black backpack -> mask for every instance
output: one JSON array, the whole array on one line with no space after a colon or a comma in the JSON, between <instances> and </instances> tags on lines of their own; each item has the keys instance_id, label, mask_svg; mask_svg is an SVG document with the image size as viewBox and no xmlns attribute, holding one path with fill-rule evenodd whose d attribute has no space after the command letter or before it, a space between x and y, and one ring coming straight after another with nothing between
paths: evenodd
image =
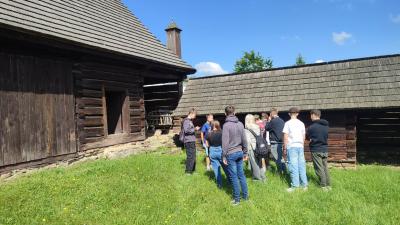
<instances>
[{"instance_id":1,"label":"black backpack","mask_svg":"<svg viewBox=\"0 0 400 225\"><path fill-rule=\"evenodd\" d=\"M257 135L253 130L249 129L248 129L253 135L255 137L256 141L256 147L254 150L255 156L261 158L265 158L266 160L268 156L270 151L270 147L267 143L265 139L264 139L262 135Z\"/></svg>"}]
</instances>

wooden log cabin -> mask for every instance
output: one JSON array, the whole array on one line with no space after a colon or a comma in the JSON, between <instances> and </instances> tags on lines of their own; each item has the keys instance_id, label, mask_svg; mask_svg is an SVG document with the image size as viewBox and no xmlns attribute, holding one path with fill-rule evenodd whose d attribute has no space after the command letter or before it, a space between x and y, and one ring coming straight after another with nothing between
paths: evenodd
<instances>
[{"instance_id":1,"label":"wooden log cabin","mask_svg":"<svg viewBox=\"0 0 400 225\"><path fill-rule=\"evenodd\" d=\"M1 1L0 6L0 173L18 168L44 164L73 157L92 149L141 140L145 139L146 99L143 88L147 85L171 83L168 87L170 92L181 93L180 83L195 70L180 58L180 29L174 24L167 29L168 39L168 49L118 0L68 0L54 1L50 0L34 1L14 0L16 1ZM162 88L154 86L146 94L151 95L150 91L163 92ZM148 102L148 107L157 110L157 105ZM177 105L179 98L175 98L175 102L168 100L171 105Z\"/></svg>"},{"instance_id":2,"label":"wooden log cabin","mask_svg":"<svg viewBox=\"0 0 400 225\"><path fill-rule=\"evenodd\" d=\"M226 105L234 105L237 110L237 114L243 122L246 114L268 112L273 106L280 110L280 115L285 121L289 119L287 112L291 106L298 106L303 110L299 117L308 126L310 125L309 110L316 108L322 110L322 117L330 121L329 141L330 161L344 165L353 165L357 162L366 163L375 162L379 163L400 164L400 54L374 57L355 59L273 69L251 73L231 74L209 77L190 79L186 89L175 112L178 118L186 115L189 108L193 107L197 109L199 114L196 125L201 125L205 120L205 115L209 113L215 114L217 119L222 122L224 121L223 110ZM306 158L310 161L310 153L306 142Z\"/></svg>"}]
</instances>

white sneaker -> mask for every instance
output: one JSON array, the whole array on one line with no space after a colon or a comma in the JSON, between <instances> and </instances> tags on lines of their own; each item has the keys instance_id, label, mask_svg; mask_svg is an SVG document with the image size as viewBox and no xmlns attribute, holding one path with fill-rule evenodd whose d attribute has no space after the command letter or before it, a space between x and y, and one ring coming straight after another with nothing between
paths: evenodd
<instances>
[{"instance_id":1,"label":"white sneaker","mask_svg":"<svg viewBox=\"0 0 400 225\"><path fill-rule=\"evenodd\" d=\"M333 189L329 186L325 186L327 187L322 187L322 190L326 192L330 191Z\"/></svg>"},{"instance_id":2,"label":"white sneaker","mask_svg":"<svg viewBox=\"0 0 400 225\"><path fill-rule=\"evenodd\" d=\"M296 188L292 187L288 188L285 190L290 193L296 191Z\"/></svg>"},{"instance_id":3,"label":"white sneaker","mask_svg":"<svg viewBox=\"0 0 400 225\"><path fill-rule=\"evenodd\" d=\"M211 170L210 166L207 166L207 171L210 171Z\"/></svg>"},{"instance_id":4,"label":"white sneaker","mask_svg":"<svg viewBox=\"0 0 400 225\"><path fill-rule=\"evenodd\" d=\"M301 189L304 191L308 191L308 187L306 186Z\"/></svg>"}]
</instances>

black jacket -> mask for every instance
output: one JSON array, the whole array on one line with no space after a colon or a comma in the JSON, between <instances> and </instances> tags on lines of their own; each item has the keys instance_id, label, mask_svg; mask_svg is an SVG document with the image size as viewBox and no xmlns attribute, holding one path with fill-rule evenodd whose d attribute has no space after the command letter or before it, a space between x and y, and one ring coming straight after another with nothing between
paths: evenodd
<instances>
[{"instance_id":1,"label":"black jacket","mask_svg":"<svg viewBox=\"0 0 400 225\"><path fill-rule=\"evenodd\" d=\"M328 121L327 121L323 119L319 119L321 120L317 120L313 121L312 125L310 125L307 131L307 137L310 141L310 151L315 152L327 152L328 150L328 135L329 125Z\"/></svg>"},{"instance_id":2,"label":"black jacket","mask_svg":"<svg viewBox=\"0 0 400 225\"><path fill-rule=\"evenodd\" d=\"M267 124L265 130L268 131L269 131L270 139L271 142L283 142L283 130L285 122L279 117L275 117L268 123Z\"/></svg>"}]
</instances>

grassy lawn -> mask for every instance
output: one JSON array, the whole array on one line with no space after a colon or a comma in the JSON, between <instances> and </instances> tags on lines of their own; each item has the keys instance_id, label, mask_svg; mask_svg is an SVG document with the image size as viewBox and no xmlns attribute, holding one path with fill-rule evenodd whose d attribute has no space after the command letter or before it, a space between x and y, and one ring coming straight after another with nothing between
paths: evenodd
<instances>
[{"instance_id":1,"label":"grassy lawn","mask_svg":"<svg viewBox=\"0 0 400 225\"><path fill-rule=\"evenodd\" d=\"M235 207L230 205L230 190L217 190L210 173L206 172L198 157L198 172L192 176L184 176L184 154L172 155L154 153L134 156L125 159L108 161L104 160L83 163L67 168L60 168L43 171L0 185L0 224L183 224L187 225L192 224L400 224L400 170L378 166L359 166L357 170L348 170L332 169L333 190L328 193L318 190L312 168L308 168L310 187L308 192L286 193L287 183L276 175L268 172L268 181L265 185L248 180L249 190L251 200Z\"/></svg>"}]
</instances>

